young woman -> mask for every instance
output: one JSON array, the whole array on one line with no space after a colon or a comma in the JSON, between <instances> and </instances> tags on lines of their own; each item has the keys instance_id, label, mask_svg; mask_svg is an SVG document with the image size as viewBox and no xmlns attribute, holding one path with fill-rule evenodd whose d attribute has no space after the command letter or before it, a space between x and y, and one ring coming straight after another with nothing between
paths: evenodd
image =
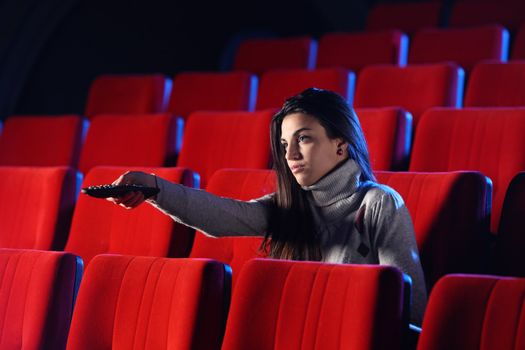
<instances>
[{"instance_id":1,"label":"young woman","mask_svg":"<svg viewBox=\"0 0 525 350\"><path fill-rule=\"evenodd\" d=\"M281 110L274 116L271 126L271 146L278 183L277 191L273 194L247 202L224 198L169 182L153 175L139 172L128 172L117 179L114 184L135 183L160 188L159 194L149 202L178 222L196 228L213 236L236 235L265 235L262 248L270 258L321 261L332 263L375 264L395 266L411 277L413 294L411 321L420 326L426 302L426 290L412 223L410 215L399 194L389 187L376 183L371 168L365 140L357 116L342 97L330 91L315 89L308 89L286 101ZM141 192L132 192L111 201L126 208L134 208L145 200Z\"/></svg>"}]
</instances>

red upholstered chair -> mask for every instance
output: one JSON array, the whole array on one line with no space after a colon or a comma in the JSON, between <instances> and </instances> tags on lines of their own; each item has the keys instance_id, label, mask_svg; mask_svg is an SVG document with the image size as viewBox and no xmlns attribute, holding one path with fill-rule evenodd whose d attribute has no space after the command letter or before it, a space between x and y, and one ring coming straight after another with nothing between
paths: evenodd
<instances>
[{"instance_id":1,"label":"red upholstered chair","mask_svg":"<svg viewBox=\"0 0 525 350\"><path fill-rule=\"evenodd\" d=\"M507 63L489 62L479 63L473 70L467 86L465 98L465 107L496 107L525 106L525 61L514 61Z\"/></svg>"},{"instance_id":2,"label":"red upholstered chair","mask_svg":"<svg viewBox=\"0 0 525 350\"><path fill-rule=\"evenodd\" d=\"M525 108L483 108L451 109L439 108L430 110L424 115L416 131L409 170L433 172L461 170L473 170L481 172L493 181L493 194L491 228L492 232L496 232L499 224L501 210L505 193L511 180L517 173L525 168L525 137Z\"/></svg>"},{"instance_id":3,"label":"red upholstered chair","mask_svg":"<svg viewBox=\"0 0 525 350\"><path fill-rule=\"evenodd\" d=\"M247 236L245 237L228 237L214 238L206 236L200 232L196 232L194 241L190 256L192 258L209 258L217 260L227 264L232 268L233 275L232 286L235 286L238 274L245 262L253 258L260 257L265 255L258 250L262 242L262 237ZM223 197L227 197L242 200L249 200L261 197L267 194L275 192L276 188L276 181L274 172L270 170L238 169L223 169L217 171L211 178L206 189L207 191Z\"/></svg>"},{"instance_id":4,"label":"red upholstered chair","mask_svg":"<svg viewBox=\"0 0 525 350\"><path fill-rule=\"evenodd\" d=\"M504 62L508 59L509 43L509 33L505 28L499 25L486 25L484 26L465 28L449 28L445 29L431 28L421 30L416 33L413 38L410 45L409 63L433 63L447 61L453 61L457 63L469 73L477 62L484 60L495 60Z\"/></svg>"},{"instance_id":5,"label":"red upholstered chair","mask_svg":"<svg viewBox=\"0 0 525 350\"><path fill-rule=\"evenodd\" d=\"M248 71L260 75L268 70L275 69L312 69L315 65L317 46L317 42L310 37L303 36L301 37L277 38L269 38L263 39L257 38L244 40L238 48L234 60L234 69Z\"/></svg>"},{"instance_id":6,"label":"red upholstered chair","mask_svg":"<svg viewBox=\"0 0 525 350\"><path fill-rule=\"evenodd\" d=\"M499 24L504 26L510 30L515 31L523 20L523 14L525 11L525 3L521 0L480 1L478 0L464 0L455 2L452 8L450 16L449 25L457 27L469 27L490 24Z\"/></svg>"},{"instance_id":7,"label":"red upholstered chair","mask_svg":"<svg viewBox=\"0 0 525 350\"><path fill-rule=\"evenodd\" d=\"M450 275L439 281L430 297L423 323L422 331L417 350L473 350L477 349L494 350L502 350L521 349L525 348L525 339L523 335L522 326L525 321L523 310L523 300L525 296L525 279L507 278L492 276L466 275Z\"/></svg>"},{"instance_id":8,"label":"red upholstered chair","mask_svg":"<svg viewBox=\"0 0 525 350\"><path fill-rule=\"evenodd\" d=\"M65 250L76 254L82 257L87 266L96 254L110 253L168 257L187 257L192 243L193 233L189 228L176 223L169 217L148 204L144 204L131 211L127 210L108 201L94 198L81 194L76 205L68 241ZM111 183L130 168L124 167L95 167L86 175L82 187ZM150 173L155 173L161 177L176 183L181 183L193 188L194 182L193 175L190 171L180 168L137 168Z\"/></svg>"},{"instance_id":9,"label":"red upholstered chair","mask_svg":"<svg viewBox=\"0 0 525 350\"><path fill-rule=\"evenodd\" d=\"M374 170L405 170L408 166L409 155L412 138L412 116L406 111L400 108L390 107L383 108L358 108L355 111L358 116L366 139L370 157L371 165Z\"/></svg>"},{"instance_id":10,"label":"red upholstered chair","mask_svg":"<svg viewBox=\"0 0 525 350\"><path fill-rule=\"evenodd\" d=\"M110 255L102 255L95 258L87 269L79 292L67 345L68 350L95 349L167 349L196 350L219 349L223 333L227 307L229 300L230 275L227 266L214 261L202 259L175 259Z\"/></svg>"},{"instance_id":11,"label":"red upholstered chair","mask_svg":"<svg viewBox=\"0 0 525 350\"><path fill-rule=\"evenodd\" d=\"M308 88L314 87L333 91L339 94L351 102L353 97L355 82L355 74L343 68L326 68L315 70L279 70L269 71L262 75L256 107L259 110L271 108L280 108L286 99L299 93Z\"/></svg>"},{"instance_id":12,"label":"red upholstered chair","mask_svg":"<svg viewBox=\"0 0 525 350\"><path fill-rule=\"evenodd\" d=\"M200 187L205 189L210 178L216 170L223 168L241 168L264 169L268 168L270 156L269 127L273 112L268 110L257 112L196 112L190 115L185 130L185 135L182 147L177 163L181 167L185 167L197 172L200 176Z\"/></svg>"},{"instance_id":13,"label":"red upholstered chair","mask_svg":"<svg viewBox=\"0 0 525 350\"><path fill-rule=\"evenodd\" d=\"M426 27L438 27L440 23L440 14L442 5L440 1L425 1L427 2L397 3L377 3L370 11L367 18L366 27L366 31L381 30L387 30L396 29L401 30L409 34Z\"/></svg>"},{"instance_id":14,"label":"red upholstered chair","mask_svg":"<svg viewBox=\"0 0 525 350\"><path fill-rule=\"evenodd\" d=\"M444 64L432 64L412 65L405 67L398 67L391 65L382 65L368 66L361 71L357 83L354 102L356 108L369 107L401 106L413 115L413 125L416 129L420 117L429 107L440 106L460 107L462 98L464 75L463 70L453 63Z\"/></svg>"},{"instance_id":15,"label":"red upholstered chair","mask_svg":"<svg viewBox=\"0 0 525 350\"><path fill-rule=\"evenodd\" d=\"M525 277L525 240L525 172L519 172L512 180L507 189L503 205L496 244L496 252L494 262L494 272L498 274Z\"/></svg>"},{"instance_id":16,"label":"red upholstered chair","mask_svg":"<svg viewBox=\"0 0 525 350\"><path fill-rule=\"evenodd\" d=\"M408 39L407 35L398 30L387 30L383 31L355 33L330 33L323 35L320 39L319 44L317 64L317 68L341 67L352 70L357 72L366 65L375 64L388 64L405 65L407 61L408 49Z\"/></svg>"},{"instance_id":17,"label":"red upholstered chair","mask_svg":"<svg viewBox=\"0 0 525 350\"><path fill-rule=\"evenodd\" d=\"M133 114L160 113L165 111L171 87L171 80L160 74L152 75L103 75L96 78L91 85L87 99L85 110L85 115L90 118L98 114Z\"/></svg>"},{"instance_id":18,"label":"red upholstered chair","mask_svg":"<svg viewBox=\"0 0 525 350\"><path fill-rule=\"evenodd\" d=\"M252 260L244 266L233 294L222 350L258 349L262 350L283 349L291 350L308 348L315 349L399 349L406 310L404 302L404 275L398 270L390 266L364 265L326 264L315 262L303 262L268 260Z\"/></svg>"},{"instance_id":19,"label":"red upholstered chair","mask_svg":"<svg viewBox=\"0 0 525 350\"><path fill-rule=\"evenodd\" d=\"M2 277L2 282L0 286L0 314L2 333L0 340L0 349L64 349L66 344L73 306L79 280L82 274L82 267L81 260L71 254L61 252L0 249L0 273Z\"/></svg>"},{"instance_id":20,"label":"red upholstered chair","mask_svg":"<svg viewBox=\"0 0 525 350\"><path fill-rule=\"evenodd\" d=\"M25 166L77 166L84 133L87 128L87 123L83 121L81 117L76 115L42 116L12 116L5 121L0 139L0 165Z\"/></svg>"},{"instance_id":21,"label":"red upholstered chair","mask_svg":"<svg viewBox=\"0 0 525 350\"><path fill-rule=\"evenodd\" d=\"M212 110L216 111L239 110L253 110L257 93L257 77L247 72L208 73L202 72L184 72L176 75L173 81L173 86L169 104L168 111L185 119L193 112L200 110Z\"/></svg>"},{"instance_id":22,"label":"red upholstered chair","mask_svg":"<svg viewBox=\"0 0 525 350\"><path fill-rule=\"evenodd\" d=\"M525 60L525 20L524 20L516 34L513 41L513 47L512 49L510 58L513 60Z\"/></svg>"},{"instance_id":23,"label":"red upholstered chair","mask_svg":"<svg viewBox=\"0 0 525 350\"><path fill-rule=\"evenodd\" d=\"M487 269L488 237L490 208L488 204L491 193L490 185L481 173L473 172L423 173L415 172L376 172L375 174L379 182L394 188L403 198L410 212L414 226L419 251L428 289L430 290L436 281L445 274L462 272L463 273L483 272Z\"/></svg>"},{"instance_id":24,"label":"red upholstered chair","mask_svg":"<svg viewBox=\"0 0 525 350\"><path fill-rule=\"evenodd\" d=\"M79 174L71 168L65 167L0 167L0 193L3 199L0 203L0 248L16 248L50 250L59 250L63 249L67 236L76 196L77 187L79 180Z\"/></svg>"},{"instance_id":25,"label":"red upholstered chair","mask_svg":"<svg viewBox=\"0 0 525 350\"><path fill-rule=\"evenodd\" d=\"M182 126L175 117L169 114L145 114L141 115L98 115L92 119L91 123L81 155L79 165L80 170L85 173L95 166L103 165L108 166L142 166L157 167L173 164L177 150L180 146L180 134Z\"/></svg>"}]
</instances>

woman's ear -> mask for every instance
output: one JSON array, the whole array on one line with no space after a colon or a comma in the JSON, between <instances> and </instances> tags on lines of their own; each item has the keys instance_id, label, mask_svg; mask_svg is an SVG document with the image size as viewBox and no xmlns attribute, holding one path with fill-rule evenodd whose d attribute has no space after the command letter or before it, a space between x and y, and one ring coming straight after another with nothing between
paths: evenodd
<instances>
[{"instance_id":1,"label":"woman's ear","mask_svg":"<svg viewBox=\"0 0 525 350\"><path fill-rule=\"evenodd\" d=\"M348 143L343 139L341 138L336 139L337 141L337 147L340 148L346 149L348 147Z\"/></svg>"}]
</instances>

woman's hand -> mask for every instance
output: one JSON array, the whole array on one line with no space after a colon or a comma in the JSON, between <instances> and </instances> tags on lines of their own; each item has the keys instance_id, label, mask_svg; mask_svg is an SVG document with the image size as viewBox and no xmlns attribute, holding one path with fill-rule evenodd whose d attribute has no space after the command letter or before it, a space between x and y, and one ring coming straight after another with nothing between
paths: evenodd
<instances>
[{"instance_id":1,"label":"woman's hand","mask_svg":"<svg viewBox=\"0 0 525 350\"><path fill-rule=\"evenodd\" d=\"M145 186L150 187L156 187L156 180L154 174L149 174L142 172L132 171L128 171L115 180L112 184L116 185L127 184L136 184ZM143 203L145 200L143 193L139 191L133 191L128 193L121 197L115 198L108 198L108 200L123 207L127 209L132 209Z\"/></svg>"}]
</instances>

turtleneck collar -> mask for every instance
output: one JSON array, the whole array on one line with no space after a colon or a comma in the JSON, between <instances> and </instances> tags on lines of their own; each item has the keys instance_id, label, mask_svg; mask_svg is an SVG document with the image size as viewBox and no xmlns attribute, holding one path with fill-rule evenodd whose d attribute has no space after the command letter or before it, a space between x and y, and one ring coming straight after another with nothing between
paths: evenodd
<instances>
[{"instance_id":1,"label":"turtleneck collar","mask_svg":"<svg viewBox=\"0 0 525 350\"><path fill-rule=\"evenodd\" d=\"M361 170L358 164L352 159L349 159L340 165L323 177L315 184L308 186L302 186L303 190L311 192L313 203L318 207L324 207L329 206L342 199L350 197L357 189L359 187L360 181Z\"/></svg>"}]
</instances>

